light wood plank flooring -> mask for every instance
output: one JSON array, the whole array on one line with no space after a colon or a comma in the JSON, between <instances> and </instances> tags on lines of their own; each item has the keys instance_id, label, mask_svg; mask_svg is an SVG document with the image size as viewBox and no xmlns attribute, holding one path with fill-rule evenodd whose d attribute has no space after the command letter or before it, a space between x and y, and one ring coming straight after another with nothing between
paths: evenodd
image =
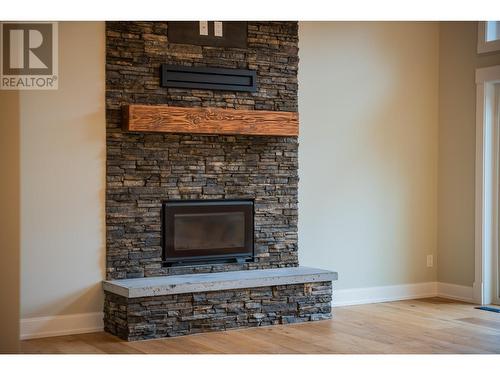
<instances>
[{"instance_id":1,"label":"light wood plank flooring","mask_svg":"<svg viewBox=\"0 0 500 375\"><path fill-rule=\"evenodd\" d=\"M244 354L249 353L353 353L357 354L370 353L500 353L500 314L476 310L473 305L437 298L423 299L334 308L333 320L282 326L263 327L202 334L180 337L127 343L106 333L92 333L22 341L22 352L27 353L158 353L168 354L199 353L221 354L226 353Z\"/></svg>"}]
</instances>

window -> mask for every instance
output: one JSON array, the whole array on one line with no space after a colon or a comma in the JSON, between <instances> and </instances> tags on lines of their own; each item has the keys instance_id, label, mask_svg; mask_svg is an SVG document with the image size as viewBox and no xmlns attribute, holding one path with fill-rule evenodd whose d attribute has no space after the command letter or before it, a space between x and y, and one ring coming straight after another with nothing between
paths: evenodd
<instances>
[{"instance_id":1,"label":"window","mask_svg":"<svg viewBox=\"0 0 500 375\"><path fill-rule=\"evenodd\" d=\"M500 21L486 21L478 23L478 53L485 53L495 51L500 51Z\"/></svg>"}]
</instances>

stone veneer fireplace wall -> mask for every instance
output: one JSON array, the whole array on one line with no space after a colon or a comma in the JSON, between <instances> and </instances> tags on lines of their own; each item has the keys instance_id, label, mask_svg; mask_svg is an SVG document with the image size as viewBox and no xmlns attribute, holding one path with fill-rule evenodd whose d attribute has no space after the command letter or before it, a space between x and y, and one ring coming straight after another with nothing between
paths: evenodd
<instances>
[{"instance_id":1,"label":"stone veneer fireplace wall","mask_svg":"<svg viewBox=\"0 0 500 375\"><path fill-rule=\"evenodd\" d=\"M168 22L107 22L106 27L106 85L107 153L106 220L107 241L104 322L105 330L126 340L155 338L242 327L301 322L331 318L332 281L337 277L335 272L298 267L297 223L298 173L298 142L296 137L256 136L232 136L126 132L122 130L122 107L131 104L163 104L181 107L204 107L297 112L298 22L248 22L248 46L244 49L207 47L169 43L167 36ZM254 199L254 262L240 264L230 263L168 267L162 265L161 203L166 200L203 200L207 199ZM243 92L166 88L160 87L160 67L162 63L177 65L252 69L257 71L257 92Z\"/></svg>"},{"instance_id":2,"label":"stone veneer fireplace wall","mask_svg":"<svg viewBox=\"0 0 500 375\"><path fill-rule=\"evenodd\" d=\"M246 49L209 47L169 43L167 36L168 22L107 22L106 27L107 183L106 189L107 269L106 276L107 280L186 273L213 272L258 268L271 268L297 266L297 233L298 143L296 137L207 136L167 134L127 133L121 129L123 104L165 104L186 107L196 106L297 112L298 22L248 22L248 45ZM255 262L244 264L226 264L162 268L161 228L160 215L162 201L171 199L255 199ZM178 65L253 69L257 71L257 92L244 92L167 88L160 87L160 67L162 63Z\"/></svg>"}]
</instances>

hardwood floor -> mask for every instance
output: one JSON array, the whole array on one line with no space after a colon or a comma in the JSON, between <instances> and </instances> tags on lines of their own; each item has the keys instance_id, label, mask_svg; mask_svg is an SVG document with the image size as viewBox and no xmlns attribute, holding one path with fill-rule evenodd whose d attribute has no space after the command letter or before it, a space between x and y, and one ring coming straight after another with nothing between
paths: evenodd
<instances>
[{"instance_id":1,"label":"hardwood floor","mask_svg":"<svg viewBox=\"0 0 500 375\"><path fill-rule=\"evenodd\" d=\"M160 353L166 354L203 353L219 354L226 353L242 354L247 353L353 353L357 354L372 353L500 353L500 314L473 309L474 305L437 298L412 300L333 308L334 316L332 320L291 325L253 328L137 342L126 342L104 332L28 340L22 342L22 352L29 353Z\"/></svg>"}]
</instances>

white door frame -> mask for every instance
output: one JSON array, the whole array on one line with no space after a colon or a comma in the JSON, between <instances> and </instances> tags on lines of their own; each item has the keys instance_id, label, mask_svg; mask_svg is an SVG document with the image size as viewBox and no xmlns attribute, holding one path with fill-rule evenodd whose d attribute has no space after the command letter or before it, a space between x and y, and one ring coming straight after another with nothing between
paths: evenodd
<instances>
[{"instance_id":1,"label":"white door frame","mask_svg":"<svg viewBox=\"0 0 500 375\"><path fill-rule=\"evenodd\" d=\"M474 302L481 304L489 304L498 300L497 284L492 281L498 279L498 267L493 266L497 263L498 245L498 214L499 178L498 168L500 128L496 112L497 107L495 101L495 84L500 83L500 66L494 66L485 68L476 69L476 138L475 225L475 279L473 287L474 293Z\"/></svg>"},{"instance_id":2,"label":"white door frame","mask_svg":"<svg viewBox=\"0 0 500 375\"><path fill-rule=\"evenodd\" d=\"M500 306L500 83L496 83L494 89L495 91L494 95L495 99L494 110L494 122L498 131L497 136L497 165L496 169L497 173L497 183L496 187L497 197L497 221L496 225L497 235L497 245L491 257L492 266L491 268L492 276L491 280L492 284L492 303Z\"/></svg>"}]
</instances>

